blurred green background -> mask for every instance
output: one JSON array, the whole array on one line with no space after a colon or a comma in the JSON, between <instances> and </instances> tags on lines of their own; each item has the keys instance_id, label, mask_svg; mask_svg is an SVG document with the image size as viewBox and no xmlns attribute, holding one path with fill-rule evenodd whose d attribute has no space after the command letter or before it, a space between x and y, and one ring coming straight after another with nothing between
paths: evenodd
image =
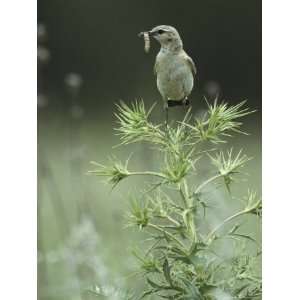
<instances>
[{"instance_id":1,"label":"blurred green background","mask_svg":"<svg viewBox=\"0 0 300 300\"><path fill-rule=\"evenodd\" d=\"M255 158L247 165L247 182L241 181L233 187L237 197L246 193L249 186L261 193L261 2L256 0L151 1L81 0L38 0L38 254L38 299L100 299L85 290L95 285L104 287L109 299L121 299L118 289L137 289L141 286L139 277L132 276L136 269L136 264L131 254L131 249L141 242L141 236L130 229L125 229L125 215L130 194L141 187L143 180L131 179L125 181L113 192L98 179L87 175L91 160L105 163L108 156L113 154L124 160L133 151L130 168L155 169L157 163L153 154L145 145L139 144L133 146L111 149L119 142L113 131L115 125L114 104L121 99L128 103L133 100L143 98L148 107L155 101L159 103L153 113L153 120L160 123L163 119L162 106L152 69L159 46L152 40L150 55L145 55L143 41L137 37L138 33L160 24L174 25L181 35L187 52L195 60L198 70L194 91L191 96L194 114L202 113L205 108L204 95L211 99L217 95L232 104L248 98L248 106L258 111L245 119L244 128L251 136L237 136L229 141L237 150L243 148L248 155ZM238 205L222 190L216 190L214 200L219 205L220 217ZM173 108L171 115L172 119L180 119L183 113L180 108ZM250 221L246 228L255 235L260 235L259 228L252 226ZM207 165L203 165L203 180L213 172Z\"/></svg>"}]
</instances>

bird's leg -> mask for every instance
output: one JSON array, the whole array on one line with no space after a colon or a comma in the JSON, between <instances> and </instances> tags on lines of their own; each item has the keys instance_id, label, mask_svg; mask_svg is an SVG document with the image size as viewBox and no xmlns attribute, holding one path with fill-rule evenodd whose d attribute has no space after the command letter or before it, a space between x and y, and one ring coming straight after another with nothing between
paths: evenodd
<instances>
[{"instance_id":1,"label":"bird's leg","mask_svg":"<svg viewBox=\"0 0 300 300\"><path fill-rule=\"evenodd\" d=\"M164 101L165 118L165 120L166 132L168 129L168 100L166 101Z\"/></svg>"},{"instance_id":2,"label":"bird's leg","mask_svg":"<svg viewBox=\"0 0 300 300\"><path fill-rule=\"evenodd\" d=\"M183 104L184 109L185 113L186 114L187 114L189 109L190 103L189 99L187 98L189 97L185 97L182 102Z\"/></svg>"},{"instance_id":3,"label":"bird's leg","mask_svg":"<svg viewBox=\"0 0 300 300\"><path fill-rule=\"evenodd\" d=\"M188 107L190 104L190 102L187 96L182 100L183 106Z\"/></svg>"}]
</instances>

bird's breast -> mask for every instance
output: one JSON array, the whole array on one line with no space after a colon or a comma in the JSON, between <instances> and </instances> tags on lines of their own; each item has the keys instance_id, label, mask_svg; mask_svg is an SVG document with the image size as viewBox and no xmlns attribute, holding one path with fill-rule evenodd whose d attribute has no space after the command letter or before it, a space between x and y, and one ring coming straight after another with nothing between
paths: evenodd
<instances>
[{"instance_id":1,"label":"bird's breast","mask_svg":"<svg viewBox=\"0 0 300 300\"><path fill-rule=\"evenodd\" d=\"M190 69L184 60L180 56L172 55L165 55L157 58L157 87L161 94L164 99L181 100L189 95L193 87L193 75Z\"/></svg>"}]
</instances>

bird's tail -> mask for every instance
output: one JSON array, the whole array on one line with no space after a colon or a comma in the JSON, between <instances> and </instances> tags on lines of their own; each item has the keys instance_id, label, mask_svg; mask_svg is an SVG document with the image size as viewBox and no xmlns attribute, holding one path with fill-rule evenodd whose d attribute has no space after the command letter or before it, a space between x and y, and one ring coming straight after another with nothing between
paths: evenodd
<instances>
[{"instance_id":1,"label":"bird's tail","mask_svg":"<svg viewBox=\"0 0 300 300\"><path fill-rule=\"evenodd\" d=\"M179 101L177 100L168 100L168 107L183 106L189 106L190 104L190 100L188 99L184 99Z\"/></svg>"}]
</instances>

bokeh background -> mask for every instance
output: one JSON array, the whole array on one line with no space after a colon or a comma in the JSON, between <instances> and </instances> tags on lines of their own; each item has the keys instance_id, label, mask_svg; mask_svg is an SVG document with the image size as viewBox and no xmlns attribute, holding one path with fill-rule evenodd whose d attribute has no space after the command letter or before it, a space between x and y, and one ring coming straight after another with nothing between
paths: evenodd
<instances>
[{"instance_id":1,"label":"bokeh background","mask_svg":"<svg viewBox=\"0 0 300 300\"><path fill-rule=\"evenodd\" d=\"M245 194L249 185L261 193L261 2L257 0L243 0L162 1L72 0L38 0L38 233L38 299L100 299L86 290L93 286L104 287L107 297L102 299L122 299L120 289L138 290L141 286L139 278L134 276L136 265L130 250L140 243L141 235L124 227L129 194L144 183L138 179L125 181L113 192L98 179L87 175L91 160L105 163L109 155L113 154L123 160L133 151L132 168L154 169L156 165L155 159L144 144L119 148L111 148L119 142L113 131L115 103L121 99L127 103L142 98L149 107L153 102L159 102L152 116L157 123L163 120L160 96L156 88L153 67L155 56L159 48L154 41L149 54L144 53L142 40L137 37L138 33L160 24L174 25L182 36L186 50L196 63L198 71L194 90L191 97L194 114L200 113L206 108L203 96L213 99L216 95L232 104L248 98L248 106L258 111L253 115L244 119L244 129L251 134L247 136L240 135L230 140L230 145L238 149L243 148L248 155L255 158L246 167L247 181L239 182L234 188L237 196ZM236 205L224 191L218 191L214 198L220 209L220 217ZM182 110L174 107L170 117L177 119L182 117ZM246 229L257 236L261 235L258 229L250 224ZM207 165L202 172L209 175L211 171Z\"/></svg>"}]
</instances>

